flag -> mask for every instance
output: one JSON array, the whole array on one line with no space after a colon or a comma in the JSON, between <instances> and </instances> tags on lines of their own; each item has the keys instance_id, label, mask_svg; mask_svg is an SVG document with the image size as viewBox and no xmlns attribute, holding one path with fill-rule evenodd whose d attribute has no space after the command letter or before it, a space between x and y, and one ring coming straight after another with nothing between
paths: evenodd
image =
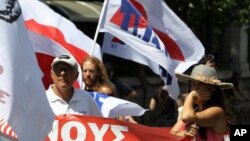
<instances>
[{"instance_id":1,"label":"flag","mask_svg":"<svg viewBox=\"0 0 250 141\"><path fill-rule=\"evenodd\" d=\"M132 116L140 116L144 114L144 113L148 110L141 107L141 106L136 103L131 102L126 100L121 99L106 95L101 93L95 92L90 92L90 94L93 98L97 104L101 111L104 117L114 118L116 117L129 115Z\"/></svg>"},{"instance_id":2,"label":"flag","mask_svg":"<svg viewBox=\"0 0 250 141\"><path fill-rule=\"evenodd\" d=\"M172 98L176 99L178 95L178 91L173 91L179 88L173 72L178 72L182 73L192 65L198 62L204 53L204 47L189 28L185 24L162 0L157 0L152 5L152 1L146 0L137 1L133 0L120 0L116 2L111 0L107 1L101 26L103 31L112 33L112 35L106 33L104 38L103 47L103 52L127 59L149 66L153 71L155 73L161 76L165 82L164 71L161 67L165 68L172 77L173 78L172 83L168 84L168 89ZM146 47L147 43L151 41L154 45L155 49L147 52L139 48L138 45L145 49L149 49L151 47ZM163 63L163 64L159 62L160 58L156 54L156 49L160 49L162 53L162 58L166 58ZM131 40L137 40L139 39L143 40L145 44L133 44ZM125 37L125 34L130 34L131 36ZM130 37L134 34L134 38ZM152 57L154 53L156 57ZM166 66L167 63L171 66Z\"/></svg>"},{"instance_id":3,"label":"flag","mask_svg":"<svg viewBox=\"0 0 250 141\"><path fill-rule=\"evenodd\" d=\"M92 54L90 54L92 45L94 41L84 34L70 21L55 12L43 3L37 0L20 0L20 4L22 8L26 27L29 32L29 36L32 42L32 45L36 53L39 65L42 70L44 74L43 81L45 85L46 89L52 82L50 75L51 63L55 57L63 54L67 54L74 57L78 62L80 64L82 64L83 60L86 56L92 55L102 60L101 55L100 47L96 42L95 49ZM81 73L79 74L78 81L80 85L82 81Z\"/></svg>"},{"instance_id":4,"label":"flag","mask_svg":"<svg viewBox=\"0 0 250 141\"><path fill-rule=\"evenodd\" d=\"M17 136L14 132L11 127L4 119L0 119L0 141L1 139L1 135L5 137L14 141L15 140L17 140Z\"/></svg>"},{"instance_id":5,"label":"flag","mask_svg":"<svg viewBox=\"0 0 250 141\"><path fill-rule=\"evenodd\" d=\"M46 136L49 132L52 127L52 124L54 119L54 115L49 105L41 79L42 75L37 63L34 51L31 46L27 31L25 27L24 22L22 15L22 11L17 0L9 0L2 3L1 2L0 22L0 42L1 40L0 52L0 118L7 122L11 126L13 130L16 134L19 140L24 141L30 141L34 140L40 141L44 140Z\"/></svg>"}]
</instances>

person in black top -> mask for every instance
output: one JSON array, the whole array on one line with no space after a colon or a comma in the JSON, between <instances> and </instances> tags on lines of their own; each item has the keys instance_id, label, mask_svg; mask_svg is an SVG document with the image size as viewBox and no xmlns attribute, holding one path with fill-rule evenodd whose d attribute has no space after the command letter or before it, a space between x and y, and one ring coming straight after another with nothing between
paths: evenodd
<instances>
[{"instance_id":1,"label":"person in black top","mask_svg":"<svg viewBox=\"0 0 250 141\"><path fill-rule=\"evenodd\" d=\"M158 127L172 127L175 123L177 120L178 114L177 105L176 101L172 99L169 95L167 89L166 91L166 87L162 87L162 85L152 97L150 101L150 105L149 106L150 110L147 114L147 123L149 126Z\"/></svg>"},{"instance_id":2,"label":"person in black top","mask_svg":"<svg viewBox=\"0 0 250 141\"><path fill-rule=\"evenodd\" d=\"M137 95L138 95L136 91L133 88L133 87L126 82L119 79L115 76L114 68L112 64L111 63L106 61L105 63L104 61L104 63L106 70L108 76L111 82L115 85L117 91L116 95L117 93L116 97L130 101L134 102L138 101L135 99L137 99Z\"/></svg>"}]
</instances>

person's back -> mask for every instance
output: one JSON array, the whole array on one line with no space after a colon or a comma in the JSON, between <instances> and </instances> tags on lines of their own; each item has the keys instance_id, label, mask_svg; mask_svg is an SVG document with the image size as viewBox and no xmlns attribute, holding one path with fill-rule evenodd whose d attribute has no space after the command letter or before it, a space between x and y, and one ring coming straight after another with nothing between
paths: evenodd
<instances>
[{"instance_id":1,"label":"person's back","mask_svg":"<svg viewBox=\"0 0 250 141\"><path fill-rule=\"evenodd\" d=\"M127 82L123 81L122 80L117 78L115 75L114 69L112 64L111 63L106 61L105 63L104 61L104 63L106 70L108 76L111 82L115 85L117 92L117 93L116 97L130 101L135 102L137 101L137 93Z\"/></svg>"},{"instance_id":2,"label":"person's back","mask_svg":"<svg viewBox=\"0 0 250 141\"><path fill-rule=\"evenodd\" d=\"M121 79L114 78L110 80L115 84L115 85L117 89L118 92L116 93L118 94L117 97L131 101L133 101L134 102L137 96L137 94L133 88L125 82L120 80Z\"/></svg>"}]
</instances>

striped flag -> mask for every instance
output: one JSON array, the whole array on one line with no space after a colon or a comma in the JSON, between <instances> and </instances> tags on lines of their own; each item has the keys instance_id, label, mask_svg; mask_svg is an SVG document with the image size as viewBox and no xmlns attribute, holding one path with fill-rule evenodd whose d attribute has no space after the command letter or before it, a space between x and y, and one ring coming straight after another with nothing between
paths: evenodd
<instances>
[{"instance_id":1,"label":"striped flag","mask_svg":"<svg viewBox=\"0 0 250 141\"><path fill-rule=\"evenodd\" d=\"M17 140L17 136L14 132L11 127L4 119L0 119L0 135L4 136L5 137L14 141L15 140ZM0 139L1 141L1 136Z\"/></svg>"},{"instance_id":2,"label":"striped flag","mask_svg":"<svg viewBox=\"0 0 250 141\"><path fill-rule=\"evenodd\" d=\"M22 8L26 27L29 32L29 36L32 42L32 45L36 53L39 65L42 70L44 74L43 81L45 84L46 89L52 82L50 75L51 65L50 65L54 58L55 57L63 54L67 54L74 57L78 62L80 64L82 64L83 59L90 54L92 46L94 41L84 34L78 29L76 27L73 23L60 15L56 13L45 4L37 0L20 0L20 4ZM93 54L96 58L102 59L101 56L100 45L96 44ZM79 74L78 81L81 85L82 79L81 74Z\"/></svg>"},{"instance_id":3,"label":"striped flag","mask_svg":"<svg viewBox=\"0 0 250 141\"><path fill-rule=\"evenodd\" d=\"M111 33L105 35L103 46L103 52L127 59L149 66L156 74L160 75L167 86L171 97L176 99L179 93L177 81L174 75L175 72L183 72L186 70L192 65L198 62L204 53L204 47L192 32L178 16L167 6L163 0L154 1L154 5L151 0L142 0L138 1L132 0L108 0L106 5L101 23L102 31Z\"/></svg>"},{"instance_id":4,"label":"striped flag","mask_svg":"<svg viewBox=\"0 0 250 141\"><path fill-rule=\"evenodd\" d=\"M40 141L44 140L52 127L52 124L54 119L54 115L46 97L44 88L41 80L42 74L38 66L35 55L34 50L32 49L27 30L25 27L20 6L17 0L6 0L1 2L0 23L0 39L1 43L0 50L0 106L1 132L5 135L17 136L20 141L29 141L33 140ZM12 132L14 131L16 135ZM12 131L10 127L12 127Z\"/></svg>"}]
</instances>

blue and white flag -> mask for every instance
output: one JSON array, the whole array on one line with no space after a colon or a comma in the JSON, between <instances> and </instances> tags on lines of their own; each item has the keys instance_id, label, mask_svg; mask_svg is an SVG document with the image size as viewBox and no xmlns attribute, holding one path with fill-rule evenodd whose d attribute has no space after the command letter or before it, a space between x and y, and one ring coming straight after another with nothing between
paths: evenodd
<instances>
[{"instance_id":1,"label":"blue and white flag","mask_svg":"<svg viewBox=\"0 0 250 141\"><path fill-rule=\"evenodd\" d=\"M141 107L141 106L135 103L125 100L117 98L100 93L96 92L90 92L90 95L93 97L101 111L104 117L114 118L116 117L129 115L132 116L140 116L144 114L144 113L148 110Z\"/></svg>"},{"instance_id":2,"label":"blue and white flag","mask_svg":"<svg viewBox=\"0 0 250 141\"><path fill-rule=\"evenodd\" d=\"M204 47L192 32L178 16L167 6L163 0L156 0L153 5L151 0L142 0L138 1L134 0L106 0L105 3L103 13L103 17L101 17L100 27L101 31L110 33L105 35L103 46L103 52L127 59L149 66L154 73L160 75L168 88L169 93L172 98L176 99L179 94L179 89L176 77L175 76L175 72L183 73L186 70L192 65L198 62L204 54Z\"/></svg>"}]
</instances>

